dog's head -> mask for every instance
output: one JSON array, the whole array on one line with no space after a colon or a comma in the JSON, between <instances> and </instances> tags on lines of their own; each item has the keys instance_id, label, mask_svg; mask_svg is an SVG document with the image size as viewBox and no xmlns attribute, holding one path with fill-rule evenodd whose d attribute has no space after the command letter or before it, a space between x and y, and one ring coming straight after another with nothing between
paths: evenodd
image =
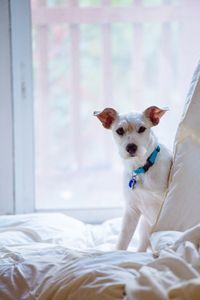
<instances>
[{"instance_id":1,"label":"dog's head","mask_svg":"<svg viewBox=\"0 0 200 300\"><path fill-rule=\"evenodd\" d=\"M112 130L114 138L118 146L120 155L124 159L130 159L134 157L142 158L148 151L149 146L156 143L155 137L151 129L152 126L157 126L161 118L165 113L168 109L161 109L155 106L151 106L141 113L137 112L133 112L125 114L120 115L117 111L112 108L106 108L100 112L94 112L94 114L101 122L104 127Z\"/></svg>"}]
</instances>

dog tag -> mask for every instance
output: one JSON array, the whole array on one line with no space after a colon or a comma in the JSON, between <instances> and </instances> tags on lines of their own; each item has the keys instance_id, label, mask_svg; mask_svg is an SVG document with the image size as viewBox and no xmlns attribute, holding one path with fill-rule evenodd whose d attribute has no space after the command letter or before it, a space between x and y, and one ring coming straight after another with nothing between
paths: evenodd
<instances>
[{"instance_id":1,"label":"dog tag","mask_svg":"<svg viewBox=\"0 0 200 300\"><path fill-rule=\"evenodd\" d=\"M135 177L131 177L133 178L129 181L129 187L132 189L134 189L137 182Z\"/></svg>"}]
</instances>

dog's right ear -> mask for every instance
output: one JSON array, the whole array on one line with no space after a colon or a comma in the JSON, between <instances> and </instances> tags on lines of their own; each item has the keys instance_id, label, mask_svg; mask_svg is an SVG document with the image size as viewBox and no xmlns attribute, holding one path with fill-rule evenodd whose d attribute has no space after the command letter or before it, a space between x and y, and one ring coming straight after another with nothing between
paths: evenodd
<instances>
[{"instance_id":1,"label":"dog's right ear","mask_svg":"<svg viewBox=\"0 0 200 300\"><path fill-rule=\"evenodd\" d=\"M92 114L95 116L100 120L102 124L105 128L110 129L114 121L117 119L118 115L117 111L116 111L112 108L105 108L103 111L99 112L100 111L96 111Z\"/></svg>"}]
</instances>

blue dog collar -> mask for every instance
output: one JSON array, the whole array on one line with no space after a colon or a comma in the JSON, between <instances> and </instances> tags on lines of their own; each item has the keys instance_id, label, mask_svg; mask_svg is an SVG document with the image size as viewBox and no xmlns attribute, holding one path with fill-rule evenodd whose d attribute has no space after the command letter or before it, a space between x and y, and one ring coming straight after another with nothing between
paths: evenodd
<instances>
[{"instance_id":1,"label":"blue dog collar","mask_svg":"<svg viewBox=\"0 0 200 300\"><path fill-rule=\"evenodd\" d=\"M132 189L134 189L137 183L137 176L140 174L146 173L149 169L149 168L153 166L156 160L157 156L160 151L160 146L158 145L147 159L147 160L144 166L138 168L132 171L132 177L130 181L129 182L129 187Z\"/></svg>"}]
</instances>

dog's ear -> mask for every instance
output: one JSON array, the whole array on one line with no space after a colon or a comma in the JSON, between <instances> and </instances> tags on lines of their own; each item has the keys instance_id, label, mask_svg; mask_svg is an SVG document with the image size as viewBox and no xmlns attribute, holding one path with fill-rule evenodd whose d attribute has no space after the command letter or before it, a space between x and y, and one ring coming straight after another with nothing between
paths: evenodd
<instances>
[{"instance_id":1,"label":"dog's ear","mask_svg":"<svg viewBox=\"0 0 200 300\"><path fill-rule=\"evenodd\" d=\"M112 108L105 108L103 111L99 112L100 111L95 111L93 114L100 120L102 124L105 128L110 129L113 123L117 118L118 114L117 111L116 111Z\"/></svg>"},{"instance_id":2,"label":"dog's ear","mask_svg":"<svg viewBox=\"0 0 200 300\"><path fill-rule=\"evenodd\" d=\"M150 120L150 121L153 125L154 126L158 125L159 122L161 118L166 112L166 111L170 110L168 108L164 108L162 109L156 106L153 106L149 107L143 112L146 118Z\"/></svg>"}]
</instances>

